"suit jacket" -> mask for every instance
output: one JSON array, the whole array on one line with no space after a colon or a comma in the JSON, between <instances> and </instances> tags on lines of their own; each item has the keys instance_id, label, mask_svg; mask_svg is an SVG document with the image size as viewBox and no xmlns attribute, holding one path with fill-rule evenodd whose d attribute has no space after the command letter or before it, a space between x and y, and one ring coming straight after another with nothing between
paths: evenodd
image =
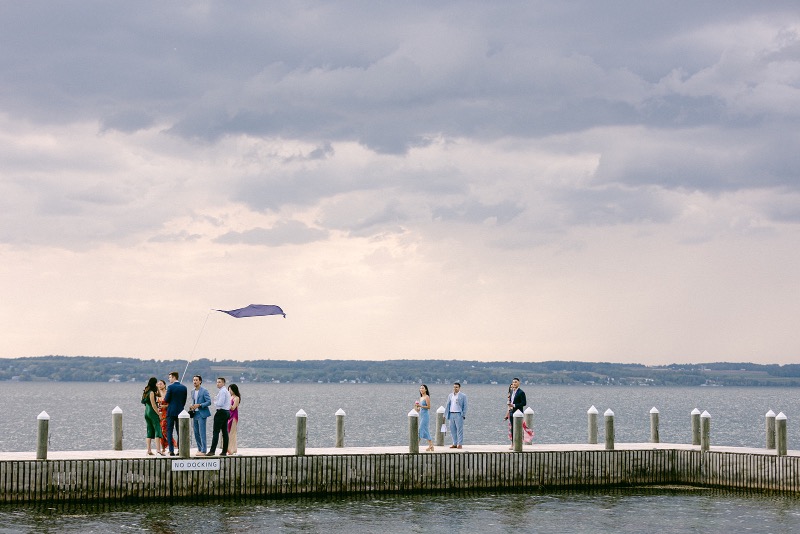
<instances>
[{"instance_id":1,"label":"suit jacket","mask_svg":"<svg viewBox=\"0 0 800 534\"><path fill-rule=\"evenodd\" d=\"M179 382L174 382L167 387L164 401L168 403L167 412L167 417L177 417L184 409L187 397L187 388Z\"/></svg>"},{"instance_id":2,"label":"suit jacket","mask_svg":"<svg viewBox=\"0 0 800 534\"><path fill-rule=\"evenodd\" d=\"M456 396L452 393L448 396L448 400L445 409L445 418L449 420L450 418L451 407L451 403L456 403L460 407L462 418L466 418L467 408L467 398L465 394L459 391L459 392Z\"/></svg>"},{"instance_id":3,"label":"suit jacket","mask_svg":"<svg viewBox=\"0 0 800 534\"><path fill-rule=\"evenodd\" d=\"M209 391L205 387L200 386L196 393L196 400L192 400L191 404L199 404L200 406L196 411L195 417L205 418L210 417L211 413L209 407L211 404L211 399ZM191 395L195 394L193 389Z\"/></svg>"},{"instance_id":4,"label":"suit jacket","mask_svg":"<svg viewBox=\"0 0 800 534\"><path fill-rule=\"evenodd\" d=\"M524 411L526 404L526 395L522 389L518 388L512 400L513 404L513 408L509 408L509 416L513 417L513 414L518 410Z\"/></svg>"}]
</instances>

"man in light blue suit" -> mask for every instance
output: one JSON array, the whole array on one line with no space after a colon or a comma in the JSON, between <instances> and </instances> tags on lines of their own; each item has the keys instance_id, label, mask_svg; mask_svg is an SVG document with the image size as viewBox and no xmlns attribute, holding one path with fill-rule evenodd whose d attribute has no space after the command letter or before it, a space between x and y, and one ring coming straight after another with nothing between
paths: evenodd
<instances>
[{"instance_id":1,"label":"man in light blue suit","mask_svg":"<svg viewBox=\"0 0 800 534\"><path fill-rule=\"evenodd\" d=\"M192 403L189 407L190 411L194 411L193 422L193 429L198 451L196 456L205 456L207 452L206 427L206 420L210 415L209 407L211 404L211 398L208 390L202 387L202 377L196 374L193 378L194 389L192 392Z\"/></svg>"},{"instance_id":2,"label":"man in light blue suit","mask_svg":"<svg viewBox=\"0 0 800 534\"><path fill-rule=\"evenodd\" d=\"M450 448L462 449L463 440L463 423L466 417L467 409L467 398L465 394L460 391L461 384L456 381L453 385L453 393L449 394L445 410L445 417L448 421L453 443Z\"/></svg>"}]
</instances>

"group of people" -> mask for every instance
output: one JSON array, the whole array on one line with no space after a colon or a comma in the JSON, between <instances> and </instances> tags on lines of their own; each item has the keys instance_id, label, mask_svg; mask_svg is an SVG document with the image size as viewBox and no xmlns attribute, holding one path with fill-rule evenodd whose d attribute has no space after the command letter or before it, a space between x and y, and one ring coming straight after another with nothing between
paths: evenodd
<instances>
[{"instance_id":1,"label":"group of people","mask_svg":"<svg viewBox=\"0 0 800 534\"><path fill-rule=\"evenodd\" d=\"M446 424L449 429L452 441L451 449L463 449L463 428L468 406L466 394L461 391L461 386L460 382L453 382L453 392L448 395L444 413ZM418 434L420 440L427 440L428 444L426 451L435 451L430 431L430 410L431 406L430 393L427 385L422 384L419 389L420 397L415 403L415 410L419 412L419 430ZM509 387L507 401L507 408L504 419L508 421L509 429L509 438L513 442L513 415L517 410L524 411L527 402L526 395L520 387L520 379L515 377ZM533 438L533 430L528 428L523 421L524 442L530 442Z\"/></svg>"},{"instance_id":2,"label":"group of people","mask_svg":"<svg viewBox=\"0 0 800 534\"><path fill-rule=\"evenodd\" d=\"M211 416L210 408L212 401L209 391L202 386L203 380L201 375L195 375L192 380L193 388L188 412L193 421L193 431L197 447L197 456L215 456L220 434L222 439L220 456L237 454L237 434L241 396L238 386L234 383L227 386L225 378L219 377L216 382L218 390L213 401L215 409L210 451L207 447L206 419ZM175 449L178 445L178 441L172 437L174 432L180 440L178 418L185 408L189 393L186 387L180 381L178 372L174 371L169 374L169 386L162 380L151 377L143 392L141 401L145 408L147 455L153 454L176 456ZM152 450L152 440L156 440L156 452Z\"/></svg>"}]
</instances>

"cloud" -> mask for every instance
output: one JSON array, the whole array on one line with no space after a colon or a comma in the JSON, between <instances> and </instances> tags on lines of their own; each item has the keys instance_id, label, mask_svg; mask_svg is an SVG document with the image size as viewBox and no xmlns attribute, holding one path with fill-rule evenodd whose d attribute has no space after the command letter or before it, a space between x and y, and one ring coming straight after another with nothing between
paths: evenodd
<instances>
[{"instance_id":1,"label":"cloud","mask_svg":"<svg viewBox=\"0 0 800 534\"><path fill-rule=\"evenodd\" d=\"M254 228L243 231L230 231L214 239L215 243L226 244L241 244L263 246L302 245L327 238L327 231L310 227L299 221L285 221L277 224L271 228Z\"/></svg>"}]
</instances>

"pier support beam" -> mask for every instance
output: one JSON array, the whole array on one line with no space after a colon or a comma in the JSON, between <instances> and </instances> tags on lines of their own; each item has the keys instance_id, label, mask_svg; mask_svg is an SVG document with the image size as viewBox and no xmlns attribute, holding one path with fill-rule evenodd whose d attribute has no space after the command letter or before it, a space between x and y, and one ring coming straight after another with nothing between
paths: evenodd
<instances>
[{"instance_id":1,"label":"pier support beam","mask_svg":"<svg viewBox=\"0 0 800 534\"><path fill-rule=\"evenodd\" d=\"M344 410L340 408L336 413L336 435L335 448L344 448L345 428L345 418L346 414Z\"/></svg>"},{"instance_id":2,"label":"pier support beam","mask_svg":"<svg viewBox=\"0 0 800 534\"><path fill-rule=\"evenodd\" d=\"M122 409L117 405L112 411L112 436L113 450L123 450L123 414Z\"/></svg>"},{"instance_id":3,"label":"pier support beam","mask_svg":"<svg viewBox=\"0 0 800 534\"><path fill-rule=\"evenodd\" d=\"M598 417L598 411L593 404L587 412L588 420L588 444L597 444L598 429L598 425L597 421Z\"/></svg>"},{"instance_id":4,"label":"pier support beam","mask_svg":"<svg viewBox=\"0 0 800 534\"><path fill-rule=\"evenodd\" d=\"M765 414L766 445L766 449L771 450L776 449L776 415L771 409Z\"/></svg>"},{"instance_id":5,"label":"pier support beam","mask_svg":"<svg viewBox=\"0 0 800 534\"><path fill-rule=\"evenodd\" d=\"M691 421L692 441L692 445L701 445L701 437L700 418L701 412L696 407L691 413Z\"/></svg>"},{"instance_id":6,"label":"pier support beam","mask_svg":"<svg viewBox=\"0 0 800 534\"><path fill-rule=\"evenodd\" d=\"M445 433L441 431L443 425L445 425L445 408L441 405L436 412L435 444L437 446L443 446Z\"/></svg>"},{"instance_id":7,"label":"pier support beam","mask_svg":"<svg viewBox=\"0 0 800 534\"><path fill-rule=\"evenodd\" d=\"M408 413L409 429L409 454L419 454L419 414L413 409Z\"/></svg>"},{"instance_id":8,"label":"pier support beam","mask_svg":"<svg viewBox=\"0 0 800 534\"><path fill-rule=\"evenodd\" d=\"M787 453L787 417L782 411L775 417L776 433L777 456L785 456Z\"/></svg>"},{"instance_id":9,"label":"pier support beam","mask_svg":"<svg viewBox=\"0 0 800 534\"><path fill-rule=\"evenodd\" d=\"M50 417L46 411L42 411L37 417L37 445L36 460L46 460L47 458L49 434L49 423Z\"/></svg>"},{"instance_id":10,"label":"pier support beam","mask_svg":"<svg viewBox=\"0 0 800 534\"><path fill-rule=\"evenodd\" d=\"M701 422L701 451L708 451L710 448L710 431L711 417L708 411L704 411L700 416Z\"/></svg>"},{"instance_id":11,"label":"pier support beam","mask_svg":"<svg viewBox=\"0 0 800 534\"><path fill-rule=\"evenodd\" d=\"M307 434L307 414L301 409L296 414L296 440L295 455L300 456L304 456L305 454Z\"/></svg>"},{"instance_id":12,"label":"pier support beam","mask_svg":"<svg viewBox=\"0 0 800 534\"><path fill-rule=\"evenodd\" d=\"M605 421L605 450L614 450L615 441L614 422L614 412L610 409L606 409L608 410L604 413Z\"/></svg>"},{"instance_id":13,"label":"pier support beam","mask_svg":"<svg viewBox=\"0 0 800 534\"><path fill-rule=\"evenodd\" d=\"M523 439L524 435L523 428L523 424L524 414L519 409L514 412L513 417L513 443L512 447L514 452L522 452Z\"/></svg>"},{"instance_id":14,"label":"pier support beam","mask_svg":"<svg viewBox=\"0 0 800 534\"><path fill-rule=\"evenodd\" d=\"M182 458L189 458L191 450L191 434L190 429L191 425L189 413L184 409L178 416L178 442L179 456ZM228 451L221 451L226 453Z\"/></svg>"},{"instance_id":15,"label":"pier support beam","mask_svg":"<svg viewBox=\"0 0 800 534\"><path fill-rule=\"evenodd\" d=\"M655 406L650 411L650 443L660 443L659 426L659 412Z\"/></svg>"}]
</instances>

